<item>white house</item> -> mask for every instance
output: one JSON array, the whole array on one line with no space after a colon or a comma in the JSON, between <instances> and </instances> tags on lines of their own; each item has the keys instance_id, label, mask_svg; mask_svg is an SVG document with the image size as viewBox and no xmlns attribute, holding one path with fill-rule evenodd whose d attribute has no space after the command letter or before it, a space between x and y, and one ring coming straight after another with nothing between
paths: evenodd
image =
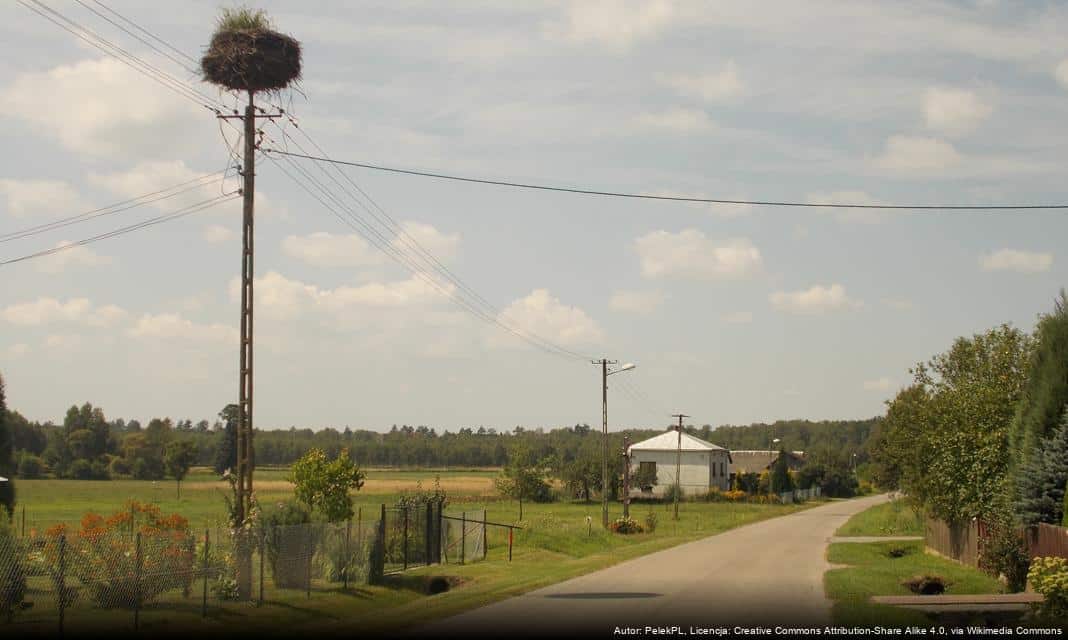
<instances>
[{"instance_id":1,"label":"white house","mask_svg":"<svg viewBox=\"0 0 1068 640\"><path fill-rule=\"evenodd\" d=\"M633 444L628 448L632 477L639 478L644 475L643 470L651 476L655 473L656 485L641 487L631 482L631 497L652 496L661 496L676 483L676 466L678 453L681 448L680 482L683 494L702 494L713 488L728 490L731 459L730 452L726 449L686 434L681 433L681 447L679 445L679 434L675 431L668 431L650 439Z\"/></svg>"}]
</instances>

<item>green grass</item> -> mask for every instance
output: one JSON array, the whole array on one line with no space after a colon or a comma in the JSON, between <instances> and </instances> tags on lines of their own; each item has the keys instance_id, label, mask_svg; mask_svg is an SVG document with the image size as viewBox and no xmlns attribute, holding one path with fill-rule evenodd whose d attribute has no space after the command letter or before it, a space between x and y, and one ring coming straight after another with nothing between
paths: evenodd
<instances>
[{"instance_id":1,"label":"green grass","mask_svg":"<svg viewBox=\"0 0 1068 640\"><path fill-rule=\"evenodd\" d=\"M453 575L464 582L447 593L429 597L411 588L356 585L344 593L338 583L314 582L309 598L304 591L275 589L267 580L264 606L257 607L244 603L222 603L209 596L209 614L205 621L200 618L200 582L187 599L177 592L169 592L140 612L141 627L144 631L186 628L214 631L227 626L252 633L288 633L305 630L389 630L432 620L600 569L622 561L753 522L798 511L811 505L771 505L685 502L680 505L680 521L673 521L671 504L631 504L631 515L643 524L649 511L657 514L658 526L654 532L630 535L609 534L602 529L600 502L524 503L524 521L518 521L518 504L483 495L479 485L496 474L496 470L429 471L370 469L366 489L354 496L366 522L377 515L380 503L392 504L398 493L375 493L375 483L390 488L419 480L429 489L436 474L462 488L474 481L475 489L450 491L449 513L486 509L489 521L520 524L524 529L516 532L513 561L509 563L506 529L490 528L488 560L417 568L405 574L407 581L426 575ZM75 526L86 511L113 514L130 498L158 503L163 513L177 512L190 519L193 528L220 525L223 515L222 487L213 474L197 469L183 485L182 500L175 498L175 482L39 480L18 482L20 504L27 505L27 527L39 529L61 522ZM33 577L30 585L34 608L17 616L15 631L50 633L55 629L55 604L46 578ZM67 612L67 628L72 631L132 629L133 619L131 611L97 609L85 600ZM258 469L256 479L261 504L293 495L284 481L285 469ZM622 504L610 503L610 518L621 517ZM21 526L18 510L14 525Z\"/></svg>"},{"instance_id":2,"label":"green grass","mask_svg":"<svg viewBox=\"0 0 1068 640\"><path fill-rule=\"evenodd\" d=\"M920 536L924 535L924 528L922 519L907 501L903 499L896 499L891 501L874 506L853 516L835 533L839 536Z\"/></svg>"},{"instance_id":3,"label":"green grass","mask_svg":"<svg viewBox=\"0 0 1068 640\"><path fill-rule=\"evenodd\" d=\"M870 596L879 595L914 595L902 582L916 575L927 574L940 576L949 581L945 594L999 593L1003 589L997 580L975 569L925 552L922 541L895 542L890 541L874 543L840 543L829 545L828 562L849 567L830 570L824 575L827 596L834 601L832 617L837 624L867 626L875 624L892 625L926 625L930 621L923 612L869 603ZM894 558L888 554L894 548L905 550L905 556Z\"/></svg>"}]
</instances>

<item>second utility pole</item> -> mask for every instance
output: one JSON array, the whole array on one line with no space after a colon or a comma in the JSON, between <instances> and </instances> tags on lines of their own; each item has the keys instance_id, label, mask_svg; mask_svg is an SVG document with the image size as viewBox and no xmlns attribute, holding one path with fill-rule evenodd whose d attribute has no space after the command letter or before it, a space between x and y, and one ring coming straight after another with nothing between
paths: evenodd
<instances>
[{"instance_id":1,"label":"second utility pole","mask_svg":"<svg viewBox=\"0 0 1068 640\"><path fill-rule=\"evenodd\" d=\"M674 493L674 520L678 521L679 517L678 513L681 488L681 480L680 476L681 466L681 438L683 426L683 418L691 416L681 414L673 414L672 417L678 417L677 436L676 480L676 489Z\"/></svg>"},{"instance_id":2,"label":"second utility pole","mask_svg":"<svg viewBox=\"0 0 1068 640\"><path fill-rule=\"evenodd\" d=\"M608 364L617 364L617 361L612 361L602 358L591 363L601 365L602 373L602 433L603 437L602 460L602 524L604 528L608 527L609 520L608 511L608 497L609 485L608 462L609 447L608 442L607 405L607 390Z\"/></svg>"}]
</instances>

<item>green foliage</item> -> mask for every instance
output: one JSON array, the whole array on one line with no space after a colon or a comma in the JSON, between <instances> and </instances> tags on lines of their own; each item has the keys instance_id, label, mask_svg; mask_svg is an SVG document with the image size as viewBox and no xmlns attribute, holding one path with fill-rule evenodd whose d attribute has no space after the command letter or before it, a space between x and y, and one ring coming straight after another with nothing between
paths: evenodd
<instances>
[{"instance_id":1,"label":"green foliage","mask_svg":"<svg viewBox=\"0 0 1068 640\"><path fill-rule=\"evenodd\" d=\"M222 474L229 469L236 469L236 439L238 415L238 406L234 404L229 404L221 410L218 414L224 425L216 437L216 451L213 463L213 467L216 473Z\"/></svg>"},{"instance_id":2,"label":"green foliage","mask_svg":"<svg viewBox=\"0 0 1068 640\"><path fill-rule=\"evenodd\" d=\"M129 476L132 472L129 462L124 457L114 457L109 464L109 472L112 477L121 476Z\"/></svg>"},{"instance_id":3,"label":"green foliage","mask_svg":"<svg viewBox=\"0 0 1068 640\"><path fill-rule=\"evenodd\" d=\"M522 520L522 504L525 499L535 502L549 502L552 498L551 488L546 479L548 465L543 461L539 461L532 450L525 446L519 445L513 447L509 452L508 461L501 473L495 480L495 486L500 494L510 498L515 499L519 502L519 516Z\"/></svg>"},{"instance_id":4,"label":"green foliage","mask_svg":"<svg viewBox=\"0 0 1068 640\"><path fill-rule=\"evenodd\" d=\"M645 530L650 533L654 533L656 530L658 522L658 518L655 511L650 510L646 515L644 519Z\"/></svg>"},{"instance_id":5,"label":"green foliage","mask_svg":"<svg viewBox=\"0 0 1068 640\"><path fill-rule=\"evenodd\" d=\"M657 485L657 476L656 469L650 466L643 468L639 465L638 467L634 468L631 474L632 480L632 485L638 488L642 491L648 491Z\"/></svg>"},{"instance_id":6,"label":"green foliage","mask_svg":"<svg viewBox=\"0 0 1068 640\"><path fill-rule=\"evenodd\" d=\"M811 454L804 466L798 473L798 484L801 489L809 489L815 486L820 488L822 496L847 498L857 495L859 487L856 477L850 465L850 460L844 452L824 451Z\"/></svg>"},{"instance_id":7,"label":"green foliage","mask_svg":"<svg viewBox=\"0 0 1068 640\"><path fill-rule=\"evenodd\" d=\"M70 478L78 480L88 480L92 478L92 463L84 459L76 459L69 468L68 473Z\"/></svg>"},{"instance_id":8,"label":"green foliage","mask_svg":"<svg viewBox=\"0 0 1068 640\"><path fill-rule=\"evenodd\" d=\"M793 481L789 473L788 461L786 453L784 449L780 449L779 454L772 466L770 480L770 488L772 493L779 494L789 492L794 489Z\"/></svg>"},{"instance_id":9,"label":"green foliage","mask_svg":"<svg viewBox=\"0 0 1068 640\"><path fill-rule=\"evenodd\" d=\"M661 500L668 503L673 503L677 497L680 502L686 501L686 497L677 484L671 483L665 487Z\"/></svg>"},{"instance_id":10,"label":"green foliage","mask_svg":"<svg viewBox=\"0 0 1068 640\"><path fill-rule=\"evenodd\" d=\"M1015 513L1026 526L1042 522L1053 524L1061 523L1064 517L1065 487L1068 482L1068 413L1061 420L1060 424L1046 437L1042 438L1038 446L1017 470L1015 482Z\"/></svg>"},{"instance_id":11,"label":"green foliage","mask_svg":"<svg viewBox=\"0 0 1068 640\"><path fill-rule=\"evenodd\" d=\"M3 569L0 573L0 614L6 618L18 608L25 596L27 587L26 580L27 575L23 565L25 554L24 544L8 521L7 517L0 517L0 559Z\"/></svg>"},{"instance_id":12,"label":"green foliage","mask_svg":"<svg viewBox=\"0 0 1068 640\"><path fill-rule=\"evenodd\" d=\"M1004 496L1000 496L994 503L991 512L986 515L984 519L987 534L980 547L979 568L993 576L1004 576L1008 590L1015 592L1023 591L1026 586L1028 568L1030 560L1023 533L1019 527Z\"/></svg>"},{"instance_id":13,"label":"green foliage","mask_svg":"<svg viewBox=\"0 0 1068 640\"><path fill-rule=\"evenodd\" d=\"M17 466L18 476L25 479L36 479L41 477L44 473L45 469L43 460L39 457L31 454L27 452L23 452L19 457Z\"/></svg>"},{"instance_id":14,"label":"green foliage","mask_svg":"<svg viewBox=\"0 0 1068 640\"><path fill-rule=\"evenodd\" d=\"M349 456L348 451L343 448L334 461L329 461L325 453L320 449L313 449L296 462L291 469L291 481L295 484L295 497L310 507L319 511L330 522L338 522L351 518L354 513L350 490L358 490L363 486L365 474Z\"/></svg>"},{"instance_id":15,"label":"green foliage","mask_svg":"<svg viewBox=\"0 0 1068 640\"><path fill-rule=\"evenodd\" d=\"M1044 439L1049 437L1061 422L1061 417L1068 402L1068 296L1062 288L1052 313L1042 315L1038 321L1035 332L1035 346L1029 362L1030 368L1029 376L1021 390L1020 399L1010 426L1009 439L1015 465L1022 465L1032 459Z\"/></svg>"},{"instance_id":16,"label":"green foliage","mask_svg":"<svg viewBox=\"0 0 1068 640\"><path fill-rule=\"evenodd\" d=\"M413 491L404 490L395 504L396 508L409 509L414 509L418 508L425 509L428 504L439 505L441 509L447 508L449 502L447 492L441 487L440 476L435 476L433 489L427 490L423 490L421 480L416 482L416 489Z\"/></svg>"},{"instance_id":17,"label":"green foliage","mask_svg":"<svg viewBox=\"0 0 1068 640\"><path fill-rule=\"evenodd\" d=\"M561 471L560 476L564 483L570 497L579 497L586 501L590 500L592 491L600 491L603 483L601 456L596 447L590 444L579 449L575 457L570 461L561 465Z\"/></svg>"},{"instance_id":18,"label":"green foliage","mask_svg":"<svg viewBox=\"0 0 1068 640\"><path fill-rule=\"evenodd\" d=\"M1025 380L1031 342L1027 335L1007 324L969 338L958 338L950 349L913 369L914 385L902 391L891 403L873 452L877 470L875 475L880 484L887 487L898 486L915 499L936 517L953 523L988 514L1003 493L1008 465L1008 427Z\"/></svg>"},{"instance_id":19,"label":"green foliage","mask_svg":"<svg viewBox=\"0 0 1068 640\"><path fill-rule=\"evenodd\" d=\"M305 587L310 576L312 558L322 537L318 526L312 524L312 514L309 506L299 500L287 500L273 505L264 511L263 516L267 558L270 564L275 585L280 588L298 588Z\"/></svg>"},{"instance_id":20,"label":"green foliage","mask_svg":"<svg viewBox=\"0 0 1068 640\"><path fill-rule=\"evenodd\" d=\"M1068 619L1068 559L1057 557L1038 557L1033 560L1028 575L1028 580L1032 588L1044 597L1043 602L1037 606L1037 613L1042 617L1063 622Z\"/></svg>"},{"instance_id":21,"label":"green foliage","mask_svg":"<svg viewBox=\"0 0 1068 640\"><path fill-rule=\"evenodd\" d=\"M197 455L196 446L193 442L186 440L172 442L166 445L163 458L163 463L168 473L175 479L179 486L180 492L180 484L195 461Z\"/></svg>"},{"instance_id":22,"label":"green foliage","mask_svg":"<svg viewBox=\"0 0 1068 640\"><path fill-rule=\"evenodd\" d=\"M14 512L15 504L15 488L14 483L15 467L13 433L8 424L4 380L0 375L0 475L8 479L6 482L0 482L0 504L6 511L9 517Z\"/></svg>"},{"instance_id":23,"label":"green foliage","mask_svg":"<svg viewBox=\"0 0 1068 640\"><path fill-rule=\"evenodd\" d=\"M253 10L245 7L237 8L223 8L220 15L217 19L216 30L221 31L264 30L270 29L271 25L266 13L262 10Z\"/></svg>"}]
</instances>

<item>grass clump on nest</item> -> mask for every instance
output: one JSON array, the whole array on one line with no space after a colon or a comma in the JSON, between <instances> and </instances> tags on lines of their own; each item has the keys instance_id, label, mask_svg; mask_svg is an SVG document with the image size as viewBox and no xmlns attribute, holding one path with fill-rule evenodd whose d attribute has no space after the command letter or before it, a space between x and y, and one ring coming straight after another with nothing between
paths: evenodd
<instances>
[{"instance_id":1,"label":"grass clump on nest","mask_svg":"<svg viewBox=\"0 0 1068 640\"><path fill-rule=\"evenodd\" d=\"M232 90L255 92L279 91L300 78L302 62L301 45L296 39L273 30L265 12L242 9L224 9L218 21L207 51L200 62L204 80Z\"/></svg>"}]
</instances>

